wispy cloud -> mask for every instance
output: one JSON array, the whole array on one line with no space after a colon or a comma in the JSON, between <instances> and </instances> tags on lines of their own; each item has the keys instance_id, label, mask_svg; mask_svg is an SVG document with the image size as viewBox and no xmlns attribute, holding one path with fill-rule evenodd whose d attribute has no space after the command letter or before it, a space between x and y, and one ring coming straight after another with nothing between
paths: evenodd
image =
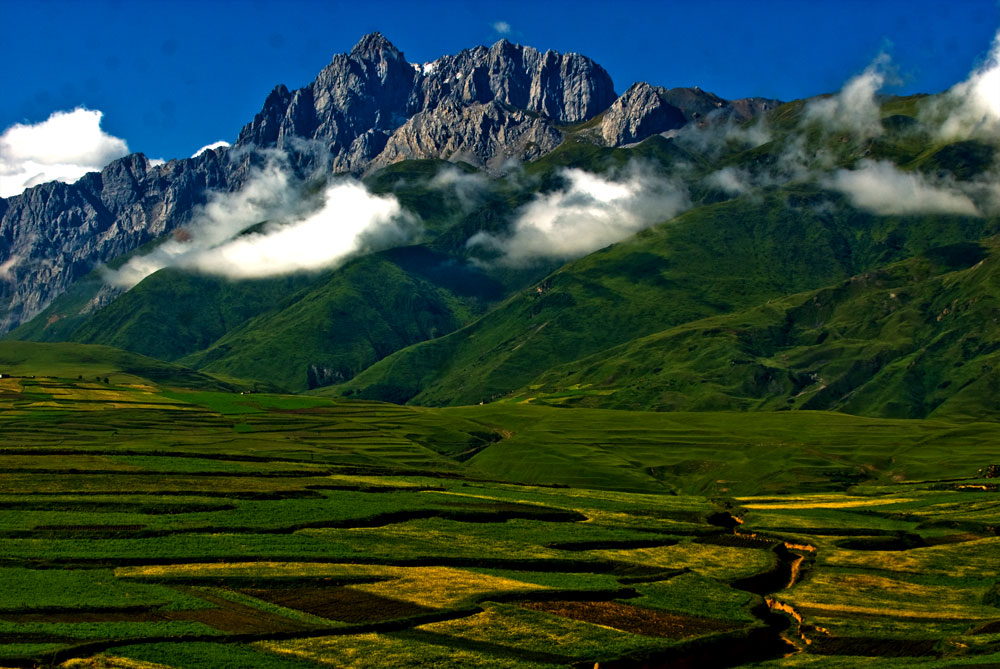
<instances>
[{"instance_id":1,"label":"wispy cloud","mask_svg":"<svg viewBox=\"0 0 1000 669\"><path fill-rule=\"evenodd\" d=\"M1 263L0 264L0 280L7 280L11 279L10 274L12 269L20 262L20 258L18 255L14 254Z\"/></svg>"},{"instance_id":2,"label":"wispy cloud","mask_svg":"<svg viewBox=\"0 0 1000 669\"><path fill-rule=\"evenodd\" d=\"M508 235L493 235L481 232L469 239L468 245L499 253L498 263L508 265L525 265L541 259L569 259L579 257L625 238L655 223L671 219L689 206L688 192L682 184L654 175L639 167L633 166L616 177L605 177L573 168L561 170L561 175L567 184L562 189L536 196L532 201L520 209Z\"/></svg>"},{"instance_id":3,"label":"wispy cloud","mask_svg":"<svg viewBox=\"0 0 1000 669\"><path fill-rule=\"evenodd\" d=\"M46 120L36 124L16 124L6 129L0 137L0 196L9 197L18 194L27 188L54 180L72 183L88 172L98 171L114 160L128 154L129 150L124 140L105 133L101 128L102 111L79 108L67 112L56 111Z\"/></svg>"},{"instance_id":4,"label":"wispy cloud","mask_svg":"<svg viewBox=\"0 0 1000 669\"><path fill-rule=\"evenodd\" d=\"M477 203L489 184L489 179L483 172L466 172L449 166L437 173L428 183L431 188L447 192L453 193L463 208L469 209Z\"/></svg>"},{"instance_id":5,"label":"wispy cloud","mask_svg":"<svg viewBox=\"0 0 1000 669\"><path fill-rule=\"evenodd\" d=\"M511 25L506 21L500 21L493 22L492 26L496 33L503 35L509 35L512 31Z\"/></svg>"},{"instance_id":6,"label":"wispy cloud","mask_svg":"<svg viewBox=\"0 0 1000 669\"><path fill-rule=\"evenodd\" d=\"M891 77L891 58L883 52L862 73L850 79L837 94L811 101L806 108L805 117L810 120L819 121L824 128L853 133L862 137L874 137L880 135L883 131L880 119L881 114L876 95Z\"/></svg>"},{"instance_id":7,"label":"wispy cloud","mask_svg":"<svg viewBox=\"0 0 1000 669\"><path fill-rule=\"evenodd\" d=\"M928 213L979 216L980 212L969 196L960 190L956 184L945 181L932 182L929 178L919 173L901 171L892 163L884 161L863 161L856 170L839 169L824 181L825 186L846 194L855 206L882 215L902 215Z\"/></svg>"},{"instance_id":8,"label":"wispy cloud","mask_svg":"<svg viewBox=\"0 0 1000 669\"><path fill-rule=\"evenodd\" d=\"M705 180L709 185L719 189L728 194L733 195L741 195L751 189L751 175L744 169L729 166L708 175Z\"/></svg>"}]
</instances>

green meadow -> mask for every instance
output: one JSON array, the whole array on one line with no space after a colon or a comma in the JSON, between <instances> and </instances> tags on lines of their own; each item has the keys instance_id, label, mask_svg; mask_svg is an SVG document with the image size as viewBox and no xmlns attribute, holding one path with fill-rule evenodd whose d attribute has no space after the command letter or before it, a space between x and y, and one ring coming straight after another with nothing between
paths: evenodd
<instances>
[{"instance_id":1,"label":"green meadow","mask_svg":"<svg viewBox=\"0 0 1000 669\"><path fill-rule=\"evenodd\" d=\"M122 668L440 666L444 667L703 666L987 666L1000 661L1000 500L995 479L979 478L978 469L1000 460L998 424L858 417L817 411L772 413L644 413L513 403L434 409L367 401L254 393L212 378L194 389L157 379L183 378L184 370L165 363L145 371L111 348L4 343L0 353L12 375L0 380L0 667Z\"/></svg>"}]
</instances>

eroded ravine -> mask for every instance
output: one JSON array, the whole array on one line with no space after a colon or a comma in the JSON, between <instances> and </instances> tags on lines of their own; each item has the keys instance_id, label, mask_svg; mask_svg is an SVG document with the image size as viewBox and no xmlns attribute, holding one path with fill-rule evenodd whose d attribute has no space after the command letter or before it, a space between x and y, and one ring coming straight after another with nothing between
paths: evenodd
<instances>
[{"instance_id":1,"label":"eroded ravine","mask_svg":"<svg viewBox=\"0 0 1000 669\"><path fill-rule=\"evenodd\" d=\"M802 615L789 604L779 599L779 593L790 589L800 582L815 561L816 548L812 545L792 542L785 539L738 531L743 519L732 515L733 535L749 542L770 542L776 561L770 570L729 583L733 587L762 596L766 605L766 611L757 608L751 612L775 632L785 645L785 651L780 655L787 657L804 651L813 641L806 633L814 629L805 623Z\"/></svg>"}]
</instances>

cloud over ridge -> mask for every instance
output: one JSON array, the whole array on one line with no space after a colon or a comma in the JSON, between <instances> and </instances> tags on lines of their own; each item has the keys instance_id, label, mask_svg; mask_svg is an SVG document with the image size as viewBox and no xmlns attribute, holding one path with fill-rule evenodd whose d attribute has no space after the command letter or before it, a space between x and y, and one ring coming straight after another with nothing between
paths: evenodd
<instances>
[{"instance_id":1,"label":"cloud over ridge","mask_svg":"<svg viewBox=\"0 0 1000 669\"><path fill-rule=\"evenodd\" d=\"M566 183L562 189L539 195L519 210L509 234L501 235L479 232L468 240L468 247L480 247L499 253L499 263L516 266L544 259L567 259L577 258L621 240L653 224L671 219L690 205L687 189L678 182L655 175L634 164L620 175L602 176L574 168L563 169L560 173Z\"/></svg>"},{"instance_id":2,"label":"cloud over ridge","mask_svg":"<svg viewBox=\"0 0 1000 669\"><path fill-rule=\"evenodd\" d=\"M130 153L126 141L105 133L101 128L103 112L80 107L70 111L55 111L46 120L36 124L16 124L6 129L0 137L0 197L9 197L18 194L27 188L54 180L72 183L87 173L100 170L112 161Z\"/></svg>"},{"instance_id":3,"label":"cloud over ridge","mask_svg":"<svg viewBox=\"0 0 1000 669\"><path fill-rule=\"evenodd\" d=\"M181 233L162 243L150 253L132 258L119 269L104 271L107 281L127 289L156 271L168 267L175 267L237 279L261 278L302 271L317 271L333 267L355 254L377 250L405 242L417 234L419 227L414 217L402 208L395 196L371 194L358 180L338 179L329 184L322 193L318 205L308 200L276 160L256 171L239 192L215 194Z\"/></svg>"}]
</instances>

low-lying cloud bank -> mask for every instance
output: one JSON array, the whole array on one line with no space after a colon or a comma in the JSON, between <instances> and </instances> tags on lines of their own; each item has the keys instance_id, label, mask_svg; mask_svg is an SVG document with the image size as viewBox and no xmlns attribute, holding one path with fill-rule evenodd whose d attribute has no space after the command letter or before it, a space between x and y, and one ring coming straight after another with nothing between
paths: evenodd
<instances>
[{"instance_id":1,"label":"low-lying cloud bank","mask_svg":"<svg viewBox=\"0 0 1000 669\"><path fill-rule=\"evenodd\" d=\"M951 214L975 216L982 214L967 194L960 191L956 183L940 180L935 183L920 173L902 171L890 162L863 161L856 170L839 169L823 181L824 186L844 193L855 206L882 215L933 214Z\"/></svg>"},{"instance_id":2,"label":"low-lying cloud bank","mask_svg":"<svg viewBox=\"0 0 1000 669\"><path fill-rule=\"evenodd\" d=\"M440 191L452 193L463 208L467 210L473 207L479 202L482 195L489 185L489 178L483 172L468 172L449 166L436 173L428 183L430 188Z\"/></svg>"},{"instance_id":3,"label":"low-lying cloud bank","mask_svg":"<svg viewBox=\"0 0 1000 669\"><path fill-rule=\"evenodd\" d=\"M126 141L108 134L101 129L102 111L78 108L71 111L56 111L46 120L36 124L16 124L6 129L0 137L0 197L10 197L19 194L28 188L54 180L72 183L89 172L99 171L109 163L130 153Z\"/></svg>"},{"instance_id":4,"label":"low-lying cloud bank","mask_svg":"<svg viewBox=\"0 0 1000 669\"><path fill-rule=\"evenodd\" d=\"M481 232L469 239L467 246L482 248L499 254L498 263L519 266L543 259L567 259L577 258L621 240L647 227L674 217L690 205L687 189L680 183L653 175L636 166L619 175L606 177L572 168L562 170L561 175L566 181L565 188L546 194L540 194L517 212L516 218L508 235L497 235Z\"/></svg>"},{"instance_id":5,"label":"low-lying cloud bank","mask_svg":"<svg viewBox=\"0 0 1000 669\"><path fill-rule=\"evenodd\" d=\"M782 140L753 165L725 167L704 177L703 184L730 196L750 195L760 189L798 182L814 182L845 195L854 206L878 215L905 215L928 214L980 216L1000 214L1000 164L971 179L959 180L948 176L901 169L888 160L861 159L850 169L840 167L844 160L837 147L842 145L860 153L887 132L882 122L882 102L878 97L885 86L897 81L890 57L882 53L861 73L851 78L838 93L806 102L799 123L787 128ZM998 32L988 57L962 82L939 96L923 100L920 114L905 132L918 133L928 141L951 142L976 138L995 145L1000 138L1000 36ZM691 146L708 151L732 142L725 128L708 128L677 135ZM763 119L747 128L767 128Z\"/></svg>"},{"instance_id":6,"label":"low-lying cloud bank","mask_svg":"<svg viewBox=\"0 0 1000 669\"><path fill-rule=\"evenodd\" d=\"M272 163L252 177L240 192L215 195L199 212L191 223L149 254L133 258L118 270L105 270L107 281L127 289L154 272L167 267L176 267L237 279L262 278L303 271L317 271L334 267L354 255L402 244L416 236L420 228L412 215L403 210L395 197L371 194L358 180L342 179L328 185L322 194L319 205L309 208L282 167Z\"/></svg>"}]
</instances>

